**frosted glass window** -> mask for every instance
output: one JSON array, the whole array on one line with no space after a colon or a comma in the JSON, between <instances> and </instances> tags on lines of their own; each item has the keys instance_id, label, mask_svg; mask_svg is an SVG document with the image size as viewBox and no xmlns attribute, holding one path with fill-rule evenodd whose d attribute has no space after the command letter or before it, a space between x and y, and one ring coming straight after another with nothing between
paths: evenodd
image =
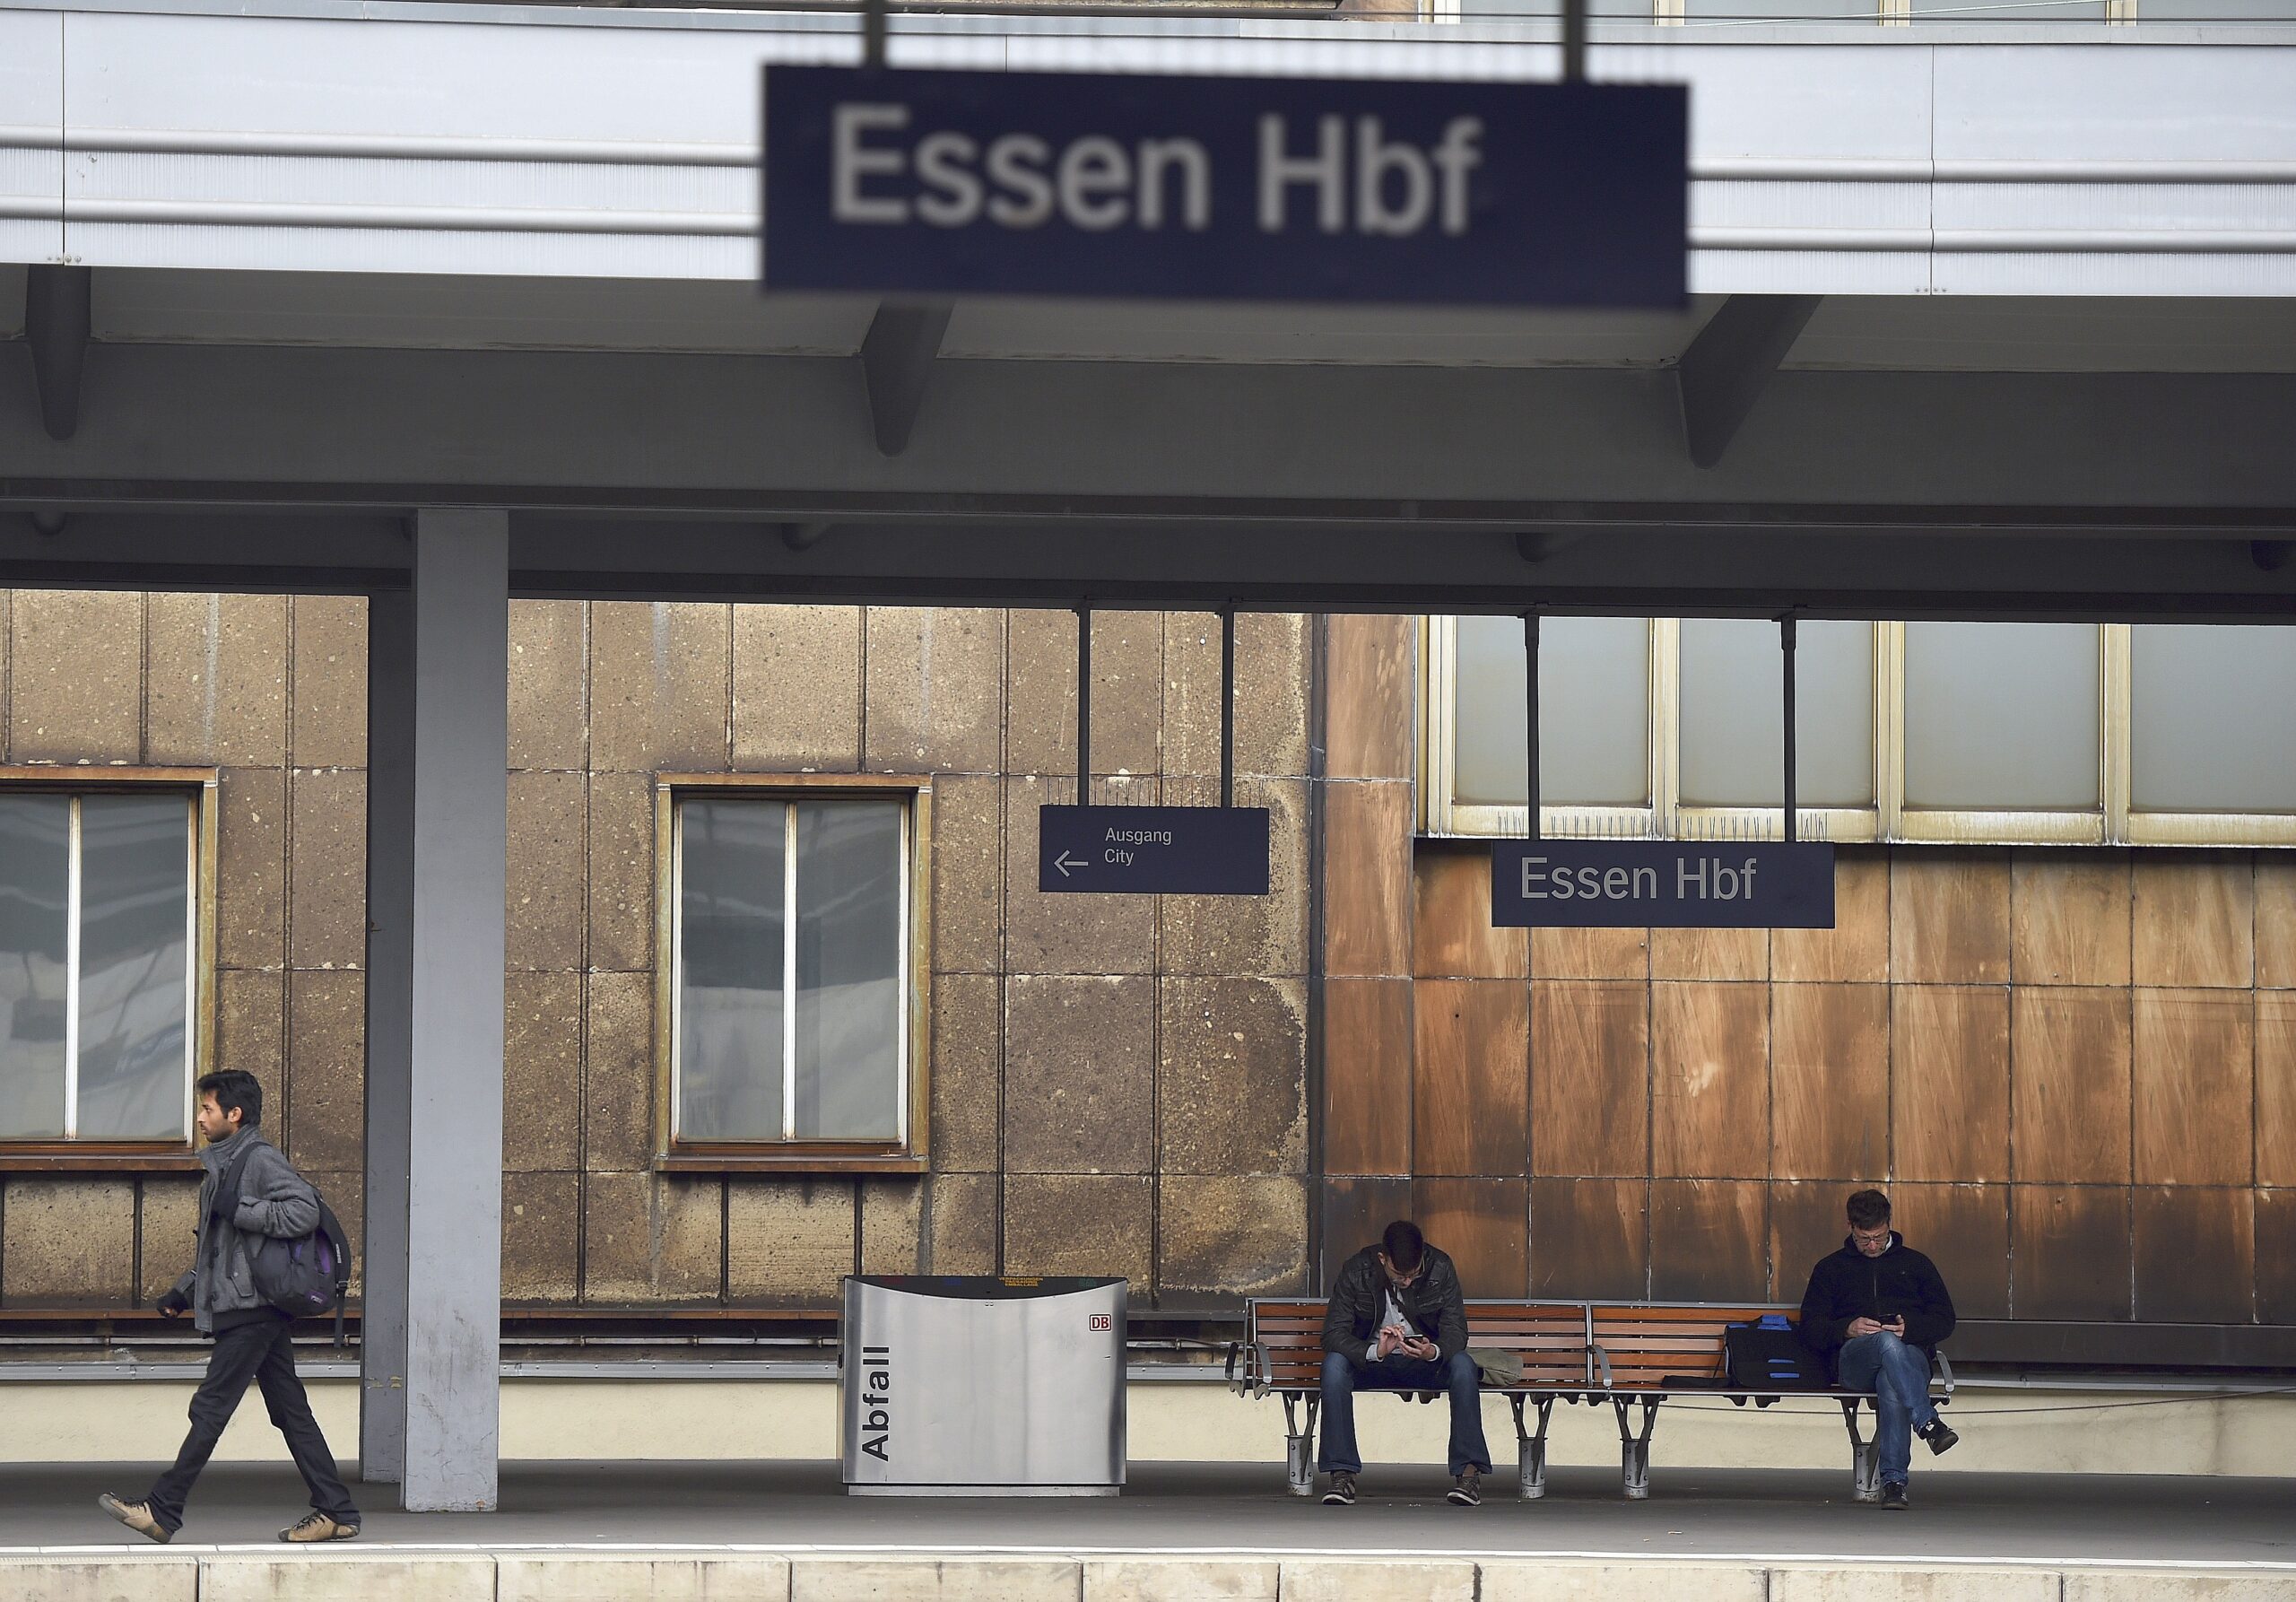
<instances>
[{"instance_id":1,"label":"frosted glass window","mask_svg":"<svg viewBox=\"0 0 2296 1602\"><path fill-rule=\"evenodd\" d=\"M2101 806L2100 634L2094 624L1913 623L1905 629L1905 792L1909 807L1963 810L2083 810Z\"/></svg>"},{"instance_id":2,"label":"frosted glass window","mask_svg":"<svg viewBox=\"0 0 2296 1602\"><path fill-rule=\"evenodd\" d=\"M1541 789L1544 805L1645 805L1650 803L1648 623L1639 618L1547 618L1541 626ZM1454 797L1459 803L1523 805L1526 799L1526 666L1523 623L1514 617L1462 617L1457 620Z\"/></svg>"},{"instance_id":3,"label":"frosted glass window","mask_svg":"<svg viewBox=\"0 0 2296 1602\"><path fill-rule=\"evenodd\" d=\"M1686 618L1680 625L1680 798L1691 805L1783 806L1783 655L1779 627L1775 622ZM1798 806L1866 807L1874 805L1873 714L1873 625L1869 623L1809 621L1796 626L1796 797Z\"/></svg>"},{"instance_id":4,"label":"frosted glass window","mask_svg":"<svg viewBox=\"0 0 2296 1602\"><path fill-rule=\"evenodd\" d=\"M800 1127L826 1137L898 1137L904 1088L901 1080L901 805L894 802L804 802L796 805L798 878L797 1017L797 1120Z\"/></svg>"},{"instance_id":5,"label":"frosted glass window","mask_svg":"<svg viewBox=\"0 0 2296 1602\"><path fill-rule=\"evenodd\" d=\"M122 1140L181 1137L185 1133L190 988L190 807L181 796L100 795L81 800L80 980L78 990L78 1133L82 1137Z\"/></svg>"},{"instance_id":6,"label":"frosted glass window","mask_svg":"<svg viewBox=\"0 0 2296 1602\"><path fill-rule=\"evenodd\" d=\"M702 1142L782 1137L785 1127L785 865L790 808L784 801L689 800L679 806L680 866L678 1065L678 1128L683 1138Z\"/></svg>"},{"instance_id":7,"label":"frosted glass window","mask_svg":"<svg viewBox=\"0 0 2296 1602\"><path fill-rule=\"evenodd\" d=\"M0 793L0 1139L187 1142L192 1069L194 808L190 797L176 793L85 795Z\"/></svg>"},{"instance_id":8,"label":"frosted glass window","mask_svg":"<svg viewBox=\"0 0 2296 1602\"><path fill-rule=\"evenodd\" d=\"M868 799L731 797L688 797L679 803L678 1013L676 1017L677 1134L688 1143L900 1139L906 1101L906 802Z\"/></svg>"},{"instance_id":9,"label":"frosted glass window","mask_svg":"<svg viewBox=\"0 0 2296 1602\"><path fill-rule=\"evenodd\" d=\"M56 1139L65 1136L67 1099L68 901L71 802L68 796L0 794L0 1136Z\"/></svg>"},{"instance_id":10,"label":"frosted glass window","mask_svg":"<svg viewBox=\"0 0 2296 1602\"><path fill-rule=\"evenodd\" d=\"M2135 626L2131 631L2131 805L2142 810L2296 814L2296 627L2164 624Z\"/></svg>"}]
</instances>

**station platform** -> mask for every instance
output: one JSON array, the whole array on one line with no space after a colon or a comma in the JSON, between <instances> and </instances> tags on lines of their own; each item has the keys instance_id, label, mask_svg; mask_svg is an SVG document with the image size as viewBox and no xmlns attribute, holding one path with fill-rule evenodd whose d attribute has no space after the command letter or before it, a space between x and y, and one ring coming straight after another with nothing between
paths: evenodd
<instances>
[{"instance_id":1,"label":"station platform","mask_svg":"<svg viewBox=\"0 0 2296 1602\"><path fill-rule=\"evenodd\" d=\"M2296 1598L2296 1480L2191 1476L1915 1475L1913 1511L1892 1514L1851 1502L1845 1472L1685 1469L1659 1476L1648 1502L1620 1500L1615 1474L1586 1467L1551 1470L1547 1497L1523 1503L1500 1474L1481 1509L1450 1507L1438 1466L1372 1467L1352 1510L1287 1496L1279 1465L1162 1463L1136 1466L1123 1497L1089 1500L863 1499L844 1495L834 1465L802 1463L505 1464L499 1513L422 1516L396 1511L392 1487L352 1487L371 1511L361 1539L318 1552L286 1552L272 1537L304 1508L300 1485L288 1465L217 1464L202 1482L177 1543L163 1548L126 1537L93 1506L100 1490L140 1493L153 1465L0 1467L0 1594L16 1602L368 1596L578 1602L593 1597L836 1602L915 1598L1120 1602L1195 1598L1239 1602L1500 1602L1505 1598L1881 1602L2289 1602Z\"/></svg>"}]
</instances>

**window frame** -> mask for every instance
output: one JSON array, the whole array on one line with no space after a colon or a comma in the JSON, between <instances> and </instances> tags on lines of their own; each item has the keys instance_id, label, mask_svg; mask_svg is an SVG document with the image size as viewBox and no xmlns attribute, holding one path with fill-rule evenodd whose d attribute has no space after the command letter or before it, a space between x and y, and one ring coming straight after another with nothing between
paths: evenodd
<instances>
[{"instance_id":1,"label":"window frame","mask_svg":"<svg viewBox=\"0 0 2296 1602\"><path fill-rule=\"evenodd\" d=\"M932 781L928 777L867 774L665 773L655 776L657 945L655 1031L655 1168L663 1172L923 1173L929 1152L932 878ZM678 1058L683 962L680 937L682 867L677 814L681 799L724 797L739 793L759 799L900 798L905 801L902 901L906 927L902 946L904 1027L900 1031L906 1084L901 1133L897 1138L689 1141L677 1134Z\"/></svg>"},{"instance_id":2,"label":"window frame","mask_svg":"<svg viewBox=\"0 0 2296 1602\"><path fill-rule=\"evenodd\" d=\"M1796 807L1800 839L1814 841L1927 845L2045 846L2296 847L2296 807L2286 814L2153 812L2133 807L2130 792L2133 624L2099 623L2100 807L2090 810L1942 809L1909 806L1905 798L1905 623L1874 622L1874 804L1866 807ZM1782 808L1685 805L1680 797L1680 655L1678 619L1652 618L1649 741L1653 805L1641 808L1543 805L1543 832L1550 838L1775 840L1783 837ZM1423 617L1421 633L1420 827L1435 837L1518 838L1526 831L1526 808L1463 804L1451 799L1456 764L1456 620L1444 614Z\"/></svg>"},{"instance_id":3,"label":"window frame","mask_svg":"<svg viewBox=\"0 0 2296 1602\"><path fill-rule=\"evenodd\" d=\"M0 766L0 791L38 793L62 790L73 795L171 793L191 802L189 1012L186 1023L189 1061L184 1084L186 1116L183 1139L143 1140L0 1136L0 1172L187 1171L197 1170L196 1132L192 1122L196 1081L213 1067L217 973L215 942L220 771L213 768L143 766L106 768L21 764Z\"/></svg>"}]
</instances>

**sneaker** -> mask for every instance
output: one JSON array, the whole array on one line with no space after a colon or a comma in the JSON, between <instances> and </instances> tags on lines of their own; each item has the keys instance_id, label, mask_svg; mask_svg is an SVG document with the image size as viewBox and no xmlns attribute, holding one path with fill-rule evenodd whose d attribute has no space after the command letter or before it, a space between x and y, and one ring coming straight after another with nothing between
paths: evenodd
<instances>
[{"instance_id":1,"label":"sneaker","mask_svg":"<svg viewBox=\"0 0 2296 1602\"><path fill-rule=\"evenodd\" d=\"M359 1525L341 1523L324 1512L314 1511L291 1526L280 1531L277 1537L282 1543L308 1544L355 1538L360 1533Z\"/></svg>"},{"instance_id":2,"label":"sneaker","mask_svg":"<svg viewBox=\"0 0 2296 1602\"><path fill-rule=\"evenodd\" d=\"M147 1502L124 1502L109 1493L99 1495L99 1507L111 1517L155 1543L166 1544L171 1540L173 1531L161 1525L153 1516Z\"/></svg>"},{"instance_id":3,"label":"sneaker","mask_svg":"<svg viewBox=\"0 0 2296 1602\"><path fill-rule=\"evenodd\" d=\"M1447 1493L1447 1500L1454 1504L1470 1507L1480 1505L1479 1470L1470 1467L1459 1472L1453 1486Z\"/></svg>"},{"instance_id":4,"label":"sneaker","mask_svg":"<svg viewBox=\"0 0 2296 1602\"><path fill-rule=\"evenodd\" d=\"M1880 1505L1883 1510L1904 1511L1909 1509L1909 1503L1908 1484L1900 1482L1887 1482L1883 1486Z\"/></svg>"},{"instance_id":5,"label":"sneaker","mask_svg":"<svg viewBox=\"0 0 2296 1602\"><path fill-rule=\"evenodd\" d=\"M1961 1437L1940 1419L1934 1421L1923 1435L1934 1455L1942 1455L1957 1444Z\"/></svg>"},{"instance_id":6,"label":"sneaker","mask_svg":"<svg viewBox=\"0 0 2296 1602\"><path fill-rule=\"evenodd\" d=\"M1329 1484L1322 1498L1325 1505L1352 1505L1357 1500L1356 1478L1354 1475L1344 1472L1336 1472L1330 1476Z\"/></svg>"}]
</instances>

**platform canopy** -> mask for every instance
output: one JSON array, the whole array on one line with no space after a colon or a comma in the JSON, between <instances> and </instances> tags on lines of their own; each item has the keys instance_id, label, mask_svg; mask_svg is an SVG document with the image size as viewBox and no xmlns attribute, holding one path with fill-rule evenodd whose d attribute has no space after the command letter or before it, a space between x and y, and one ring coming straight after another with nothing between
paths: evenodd
<instances>
[{"instance_id":1,"label":"platform canopy","mask_svg":"<svg viewBox=\"0 0 2296 1602\"><path fill-rule=\"evenodd\" d=\"M1515 610L1979 616L2286 618L2296 596L2296 31L2260 24L1601 25L1592 75L1692 86L1692 302L1657 315L977 300L921 306L757 292L759 66L857 57L852 16L272 0L224 16L157 0L1 5L0 331L0 581L367 590L404 584L413 509L458 504L508 511L512 588L519 594ZM892 62L1002 68L1550 77L1559 57L1548 23L1230 20L1170 16L896 17Z\"/></svg>"}]
</instances>

